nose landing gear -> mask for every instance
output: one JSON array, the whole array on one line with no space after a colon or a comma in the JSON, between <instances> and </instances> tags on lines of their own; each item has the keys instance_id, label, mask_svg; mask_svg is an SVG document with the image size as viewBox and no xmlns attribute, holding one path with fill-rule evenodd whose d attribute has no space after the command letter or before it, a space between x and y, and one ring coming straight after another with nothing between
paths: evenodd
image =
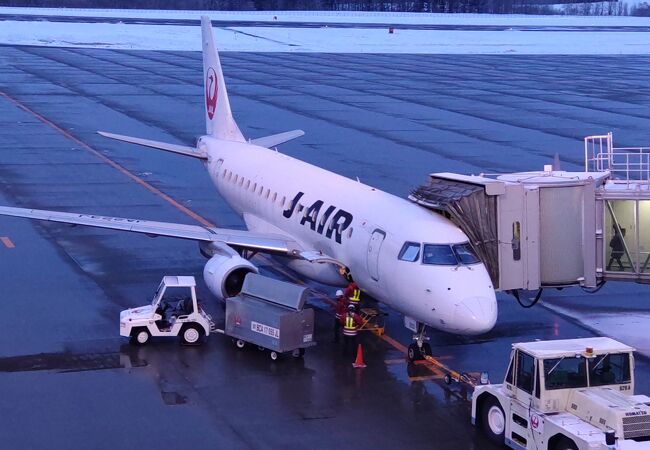
<instances>
[{"instance_id":1,"label":"nose landing gear","mask_svg":"<svg viewBox=\"0 0 650 450\"><path fill-rule=\"evenodd\" d=\"M415 342L409 345L407 352L407 356L410 362L419 360L423 360L427 356L431 356L432 352L430 344L427 342L429 339L426 335L426 325L419 323L418 322L417 331L413 337Z\"/></svg>"}]
</instances>

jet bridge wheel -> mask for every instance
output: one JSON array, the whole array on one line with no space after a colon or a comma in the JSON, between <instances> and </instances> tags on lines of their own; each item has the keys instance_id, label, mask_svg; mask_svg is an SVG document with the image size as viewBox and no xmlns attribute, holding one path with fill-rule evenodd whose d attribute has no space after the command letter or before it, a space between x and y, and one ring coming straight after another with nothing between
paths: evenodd
<instances>
[{"instance_id":1,"label":"jet bridge wheel","mask_svg":"<svg viewBox=\"0 0 650 450\"><path fill-rule=\"evenodd\" d=\"M498 400L491 395L486 398L481 407L481 426L484 433L488 439L497 444L503 445L505 441L505 431L506 421L504 412Z\"/></svg>"}]
</instances>

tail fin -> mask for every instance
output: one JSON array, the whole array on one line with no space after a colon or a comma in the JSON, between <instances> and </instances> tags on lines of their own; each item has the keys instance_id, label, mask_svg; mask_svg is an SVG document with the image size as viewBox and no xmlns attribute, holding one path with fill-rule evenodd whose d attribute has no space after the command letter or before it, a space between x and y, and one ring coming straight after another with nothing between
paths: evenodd
<instances>
[{"instance_id":1,"label":"tail fin","mask_svg":"<svg viewBox=\"0 0 650 450\"><path fill-rule=\"evenodd\" d=\"M203 62L206 114L206 130L208 134L220 139L235 141L245 141L232 115L225 83L217 50L214 43L211 22L208 17L204 16L201 19L202 30Z\"/></svg>"}]
</instances>

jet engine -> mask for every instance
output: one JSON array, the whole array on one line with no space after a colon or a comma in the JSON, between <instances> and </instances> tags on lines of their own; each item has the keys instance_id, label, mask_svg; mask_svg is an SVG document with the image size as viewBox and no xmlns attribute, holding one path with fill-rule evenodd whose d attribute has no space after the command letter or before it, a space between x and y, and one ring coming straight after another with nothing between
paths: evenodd
<instances>
[{"instance_id":1,"label":"jet engine","mask_svg":"<svg viewBox=\"0 0 650 450\"><path fill-rule=\"evenodd\" d=\"M249 261L241 257L235 252L214 252L214 256L211 257L204 267L204 280L209 290L220 300L239 294L243 285L245 277L248 273L259 273L258 268Z\"/></svg>"}]
</instances>

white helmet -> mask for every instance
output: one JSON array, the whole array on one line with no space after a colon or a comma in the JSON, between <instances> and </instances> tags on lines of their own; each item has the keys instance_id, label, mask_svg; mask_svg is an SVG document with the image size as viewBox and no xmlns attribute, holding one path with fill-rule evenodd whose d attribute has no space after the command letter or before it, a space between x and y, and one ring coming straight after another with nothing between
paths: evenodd
<instances>
[{"instance_id":1,"label":"white helmet","mask_svg":"<svg viewBox=\"0 0 650 450\"><path fill-rule=\"evenodd\" d=\"M344 294L344 292L343 291L339 289L339 290L336 291L336 296L339 297L343 296Z\"/></svg>"}]
</instances>

